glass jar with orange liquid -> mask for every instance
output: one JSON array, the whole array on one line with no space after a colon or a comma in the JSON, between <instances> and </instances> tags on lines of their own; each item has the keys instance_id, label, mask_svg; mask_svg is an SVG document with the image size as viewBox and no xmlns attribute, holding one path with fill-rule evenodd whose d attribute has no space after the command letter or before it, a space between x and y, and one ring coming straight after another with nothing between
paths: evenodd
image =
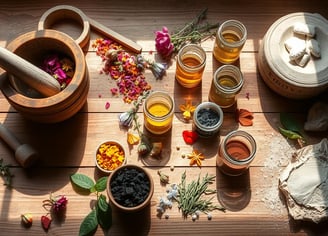
<instances>
[{"instance_id":1,"label":"glass jar with orange liquid","mask_svg":"<svg viewBox=\"0 0 328 236\"><path fill-rule=\"evenodd\" d=\"M190 88L196 87L201 82L203 73L206 63L206 53L203 48L195 44L188 44L181 48L177 56L176 72L175 76L179 84L181 84L183 87Z\"/></svg>"},{"instance_id":2,"label":"glass jar with orange liquid","mask_svg":"<svg viewBox=\"0 0 328 236\"><path fill-rule=\"evenodd\" d=\"M242 88L244 83L244 79L242 74L239 68L233 65L223 65L216 70L214 74L209 94L209 100L217 104L222 108L226 108L230 107L234 105L236 101L236 97Z\"/></svg>"},{"instance_id":3,"label":"glass jar with orange liquid","mask_svg":"<svg viewBox=\"0 0 328 236\"><path fill-rule=\"evenodd\" d=\"M238 176L244 173L248 169L250 164L253 160L255 156L256 152L256 143L254 138L248 133L240 130L236 130L229 133L222 141L220 145L216 161L219 169L225 174L232 176Z\"/></svg>"},{"instance_id":4,"label":"glass jar with orange liquid","mask_svg":"<svg viewBox=\"0 0 328 236\"><path fill-rule=\"evenodd\" d=\"M235 20L228 20L221 24L218 29L216 36L216 39L214 44L213 53L214 57L220 62L224 64L230 64L236 61L239 57L242 49L246 41L247 37L247 30L245 26L239 21Z\"/></svg>"},{"instance_id":5,"label":"glass jar with orange liquid","mask_svg":"<svg viewBox=\"0 0 328 236\"><path fill-rule=\"evenodd\" d=\"M147 130L154 134L162 134L166 132L171 129L172 125L174 110L174 102L170 95L165 92L159 91L155 91L148 95L148 96L144 102L143 113L144 111L144 124Z\"/></svg>"}]
</instances>

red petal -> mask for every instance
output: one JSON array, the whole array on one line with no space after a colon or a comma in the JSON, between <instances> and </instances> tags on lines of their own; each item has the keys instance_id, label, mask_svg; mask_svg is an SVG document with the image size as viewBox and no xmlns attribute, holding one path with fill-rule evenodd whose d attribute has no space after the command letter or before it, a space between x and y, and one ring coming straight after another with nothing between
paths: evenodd
<instances>
[{"instance_id":1,"label":"red petal","mask_svg":"<svg viewBox=\"0 0 328 236\"><path fill-rule=\"evenodd\" d=\"M52 221L51 219L46 216L42 216L41 219L41 221L43 229L47 231L50 227L50 225Z\"/></svg>"},{"instance_id":2,"label":"red petal","mask_svg":"<svg viewBox=\"0 0 328 236\"><path fill-rule=\"evenodd\" d=\"M188 144L193 144L198 138L198 134L196 132L192 131L190 131L186 130L182 132L182 134L184 141Z\"/></svg>"}]
</instances>

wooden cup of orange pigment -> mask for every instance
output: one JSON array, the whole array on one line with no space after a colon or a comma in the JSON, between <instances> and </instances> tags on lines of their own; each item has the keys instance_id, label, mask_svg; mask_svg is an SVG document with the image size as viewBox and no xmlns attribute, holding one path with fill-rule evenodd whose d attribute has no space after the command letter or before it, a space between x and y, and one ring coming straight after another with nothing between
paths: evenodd
<instances>
[{"instance_id":1,"label":"wooden cup of orange pigment","mask_svg":"<svg viewBox=\"0 0 328 236\"><path fill-rule=\"evenodd\" d=\"M221 171L225 174L232 176L238 176L243 174L246 172L254 158L256 153L256 143L253 137L248 133L244 131L236 130L229 133L222 141L220 145L217 157L217 165Z\"/></svg>"}]
</instances>

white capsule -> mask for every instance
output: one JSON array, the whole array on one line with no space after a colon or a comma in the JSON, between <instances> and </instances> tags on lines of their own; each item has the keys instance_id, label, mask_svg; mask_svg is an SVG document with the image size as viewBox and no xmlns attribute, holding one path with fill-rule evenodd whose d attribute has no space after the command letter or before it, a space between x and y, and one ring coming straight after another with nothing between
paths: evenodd
<instances>
[{"instance_id":1,"label":"white capsule","mask_svg":"<svg viewBox=\"0 0 328 236\"><path fill-rule=\"evenodd\" d=\"M314 37L315 35L315 26L311 25L312 24L307 24L299 22L297 23L295 23L293 28L293 32L299 34L305 35L309 37Z\"/></svg>"},{"instance_id":2,"label":"white capsule","mask_svg":"<svg viewBox=\"0 0 328 236\"><path fill-rule=\"evenodd\" d=\"M311 39L307 41L307 47L309 50L312 56L317 57L315 58L319 58L321 57L320 46L318 41L314 39Z\"/></svg>"}]
</instances>

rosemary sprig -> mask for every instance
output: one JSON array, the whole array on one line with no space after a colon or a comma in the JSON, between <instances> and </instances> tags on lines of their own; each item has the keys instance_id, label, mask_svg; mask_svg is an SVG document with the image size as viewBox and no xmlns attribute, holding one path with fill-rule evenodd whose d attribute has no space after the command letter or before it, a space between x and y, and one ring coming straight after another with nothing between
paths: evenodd
<instances>
[{"instance_id":1,"label":"rosemary sprig","mask_svg":"<svg viewBox=\"0 0 328 236\"><path fill-rule=\"evenodd\" d=\"M10 170L9 165L7 165L3 163L3 159L0 159L0 173L1 175L4 179L4 185L8 186L9 187L11 186L12 180L13 175L11 174Z\"/></svg>"},{"instance_id":2,"label":"rosemary sprig","mask_svg":"<svg viewBox=\"0 0 328 236\"><path fill-rule=\"evenodd\" d=\"M216 190L208 189L209 184L212 184L216 176L210 176L207 174L201 179L199 175L197 181L193 180L191 183L187 184L186 181L186 172L184 172L181 178L181 182L178 186L178 195L177 200L179 209L181 209L183 215L186 219L190 215L194 214L198 211L205 213L215 210L219 210L224 211L226 209L218 205L212 204L213 197L208 199L203 198L204 195L216 193Z\"/></svg>"}]
</instances>

